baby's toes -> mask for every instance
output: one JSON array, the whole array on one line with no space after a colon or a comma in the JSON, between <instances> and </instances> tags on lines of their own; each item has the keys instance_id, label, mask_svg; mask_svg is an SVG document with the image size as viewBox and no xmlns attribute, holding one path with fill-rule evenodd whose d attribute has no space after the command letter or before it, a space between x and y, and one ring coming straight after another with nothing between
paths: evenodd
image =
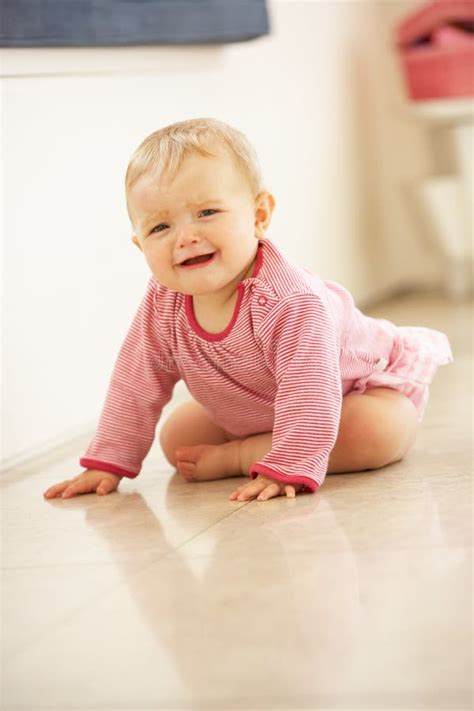
<instances>
[{"instance_id":1,"label":"baby's toes","mask_svg":"<svg viewBox=\"0 0 474 711\"><path fill-rule=\"evenodd\" d=\"M181 461L177 461L177 467L178 471L183 477L189 481L193 481L193 475L195 471L195 464L191 462Z\"/></svg>"},{"instance_id":2,"label":"baby's toes","mask_svg":"<svg viewBox=\"0 0 474 711\"><path fill-rule=\"evenodd\" d=\"M206 445L198 445L194 446L184 446L177 449L175 453L176 458L178 462L183 462L181 461L196 463L200 457L205 446Z\"/></svg>"}]
</instances>

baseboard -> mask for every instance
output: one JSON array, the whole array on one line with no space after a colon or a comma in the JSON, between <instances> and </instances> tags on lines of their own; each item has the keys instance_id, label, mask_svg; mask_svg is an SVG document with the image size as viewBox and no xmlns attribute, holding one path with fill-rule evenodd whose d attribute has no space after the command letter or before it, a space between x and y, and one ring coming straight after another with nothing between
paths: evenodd
<instances>
[{"instance_id":1,"label":"baseboard","mask_svg":"<svg viewBox=\"0 0 474 711\"><path fill-rule=\"evenodd\" d=\"M94 434L94 430L95 422L80 428L64 432L57 437L46 441L34 447L25 450L11 457L2 460L0 464L0 476L3 476L21 467L23 471L47 465L47 463L66 455L67 451L76 448L80 448L82 443L86 446Z\"/></svg>"},{"instance_id":2,"label":"baseboard","mask_svg":"<svg viewBox=\"0 0 474 711\"><path fill-rule=\"evenodd\" d=\"M4 476L21 467L23 473L28 473L45 466L49 463L67 455L69 451L85 450L93 436L97 425L97 421L92 421L81 426L64 432L59 435L40 444L22 451L11 457L0 460L0 476ZM191 397L184 381L179 381L175 387L172 399L164 409L160 422L170 409Z\"/></svg>"}]
</instances>

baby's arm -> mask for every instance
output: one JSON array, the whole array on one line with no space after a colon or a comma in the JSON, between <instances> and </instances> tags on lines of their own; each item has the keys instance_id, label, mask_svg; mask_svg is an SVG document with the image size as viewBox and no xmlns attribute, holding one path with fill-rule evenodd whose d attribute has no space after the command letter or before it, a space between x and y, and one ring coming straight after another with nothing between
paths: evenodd
<instances>
[{"instance_id":1,"label":"baby's arm","mask_svg":"<svg viewBox=\"0 0 474 711\"><path fill-rule=\"evenodd\" d=\"M330 453L336 441L340 420L342 397L338 337L331 317L321 298L314 294L299 294L288 297L277 306L262 325L259 336L266 359L275 376L277 388L274 404L274 421L270 451L250 466L249 477L259 483L254 486L250 483L244 485L246 491L256 492L267 478L277 483L282 494L286 485L303 485L300 489L315 491L321 484L326 474Z\"/></svg>"},{"instance_id":2,"label":"baby's arm","mask_svg":"<svg viewBox=\"0 0 474 711\"><path fill-rule=\"evenodd\" d=\"M98 494L106 494L116 490L122 476L133 478L137 476L154 439L156 426L164 406L171 398L174 385L180 377L170 353L168 354L155 303L156 286L151 279L149 286L118 355L112 375L97 431L85 455L79 462L86 470L71 480L66 480L51 487L45 493L45 498L53 498L61 494L67 497L94 491Z\"/></svg>"}]
</instances>

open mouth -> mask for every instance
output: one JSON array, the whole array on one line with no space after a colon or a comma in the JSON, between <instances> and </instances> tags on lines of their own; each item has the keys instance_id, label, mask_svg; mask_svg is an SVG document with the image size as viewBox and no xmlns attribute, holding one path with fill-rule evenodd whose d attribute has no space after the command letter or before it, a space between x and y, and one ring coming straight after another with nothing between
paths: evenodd
<instances>
[{"instance_id":1,"label":"open mouth","mask_svg":"<svg viewBox=\"0 0 474 711\"><path fill-rule=\"evenodd\" d=\"M210 262L214 257L216 253L210 253L206 254L187 259L180 264L180 266L188 267L197 266L201 266Z\"/></svg>"}]
</instances>

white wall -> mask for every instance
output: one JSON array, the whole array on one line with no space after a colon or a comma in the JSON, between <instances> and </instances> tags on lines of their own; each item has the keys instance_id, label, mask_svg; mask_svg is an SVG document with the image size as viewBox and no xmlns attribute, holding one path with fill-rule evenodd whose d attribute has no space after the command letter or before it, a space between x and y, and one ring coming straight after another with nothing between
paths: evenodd
<instances>
[{"instance_id":1,"label":"white wall","mask_svg":"<svg viewBox=\"0 0 474 711\"><path fill-rule=\"evenodd\" d=\"M388 14L375 2L275 2L270 5L273 29L271 36L252 42L218 47L24 50L2 50L2 97L4 301L4 464L15 462L95 426L115 356L145 287L148 271L138 251L131 244L122 188L124 171L130 154L146 134L170 122L192 116L215 116L243 129L258 149L269 189L276 195L277 209L269 236L307 268L346 285L363 304L395 288L416 282L430 283L439 277L439 267L420 241L401 198L400 183L425 170L426 152L416 127L405 124L393 111L402 94L387 35Z\"/></svg>"}]
</instances>

